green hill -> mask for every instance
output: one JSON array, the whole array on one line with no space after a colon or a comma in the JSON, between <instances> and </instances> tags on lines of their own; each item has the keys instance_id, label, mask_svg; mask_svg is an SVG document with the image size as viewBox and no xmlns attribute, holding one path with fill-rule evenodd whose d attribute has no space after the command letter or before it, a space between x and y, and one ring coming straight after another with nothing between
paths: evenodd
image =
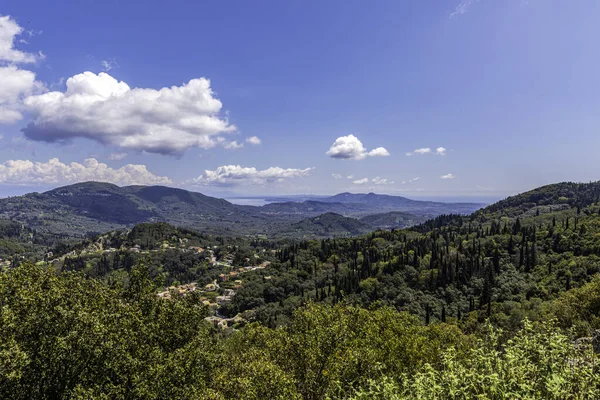
<instances>
[{"instance_id":1,"label":"green hill","mask_svg":"<svg viewBox=\"0 0 600 400\"><path fill-rule=\"evenodd\" d=\"M374 214L360 218L361 221L366 223L377 229L396 229L409 227L421 223L425 221L425 217L403 212L393 211L393 212Z\"/></svg>"},{"instance_id":2,"label":"green hill","mask_svg":"<svg viewBox=\"0 0 600 400\"><path fill-rule=\"evenodd\" d=\"M328 201L315 201L272 203L261 207L236 205L224 200L181 189L161 186L133 186L119 187L113 184L96 182L85 182L58 188L42 193L31 193L26 195L0 199L0 218L16 221L38 231L79 238L116 229L128 228L140 223L151 222L165 222L173 225L187 227L206 233L232 236L241 235L262 235L275 236L284 231L291 232L290 224L312 216L333 212L347 216L362 216L382 211L401 211L408 206L412 213L424 218L450 212L461 213L474 211L480 205L423 202L390 196L368 195L368 201L353 203L339 203ZM352 230L345 233L352 235L359 231ZM332 232L342 234L336 227Z\"/></svg>"},{"instance_id":3,"label":"green hill","mask_svg":"<svg viewBox=\"0 0 600 400\"><path fill-rule=\"evenodd\" d=\"M296 223L291 224L290 228L284 228L279 234L284 236L288 234L295 237L309 238L314 237L331 237L354 236L366 233L373 229L372 225L360 221L354 218L347 217L334 213L325 213L316 217L308 218Z\"/></svg>"}]
</instances>

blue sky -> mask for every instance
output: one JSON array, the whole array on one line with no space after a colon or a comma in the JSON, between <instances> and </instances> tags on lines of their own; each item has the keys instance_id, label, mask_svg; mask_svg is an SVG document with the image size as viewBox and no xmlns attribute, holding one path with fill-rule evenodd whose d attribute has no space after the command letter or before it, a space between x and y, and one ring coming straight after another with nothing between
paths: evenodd
<instances>
[{"instance_id":1,"label":"blue sky","mask_svg":"<svg viewBox=\"0 0 600 400\"><path fill-rule=\"evenodd\" d=\"M80 0L54 1L5 0L0 7L4 28L0 27L0 80L16 87L0 86L0 195L11 195L91 179L120 183L166 184L218 195L359 192L371 191L410 196L502 196L563 180L586 181L599 179L600 63L598 48L600 5L597 1L510 0L378 1L231 1L225 2Z\"/></svg>"}]
</instances>

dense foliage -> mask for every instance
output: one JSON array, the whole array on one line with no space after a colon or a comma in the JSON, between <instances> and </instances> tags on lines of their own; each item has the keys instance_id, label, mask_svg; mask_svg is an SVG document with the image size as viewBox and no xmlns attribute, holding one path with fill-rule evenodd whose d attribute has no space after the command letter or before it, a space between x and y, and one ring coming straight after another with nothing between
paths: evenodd
<instances>
[{"instance_id":1,"label":"dense foliage","mask_svg":"<svg viewBox=\"0 0 600 400\"><path fill-rule=\"evenodd\" d=\"M286 322L297 303L308 299L333 304L341 300L362 306L371 305L388 306L420 316L423 322L458 320L465 329L477 329L479 323L489 317L495 325L513 331L519 329L524 316L536 321L542 317L545 303L560 297L562 293L588 283L600 270L600 207L597 202L596 192L584 184L573 207L568 206L569 198L546 195L542 200L543 204L528 203L519 207L520 213L514 218L515 208L512 198L502 202L506 207L492 206L470 216L449 215L438 217L410 230L378 231L359 238L298 242L278 249L278 260L270 271L258 275L241 290L231 307L234 313L262 305L257 314L263 323ZM588 329L600 329L598 321L593 319L587 322ZM554 188L559 193L568 195L561 183ZM553 204L547 198L555 198L559 204ZM474 312L470 318L463 318L469 312ZM270 279L263 279L268 272Z\"/></svg>"},{"instance_id":2,"label":"dense foliage","mask_svg":"<svg viewBox=\"0 0 600 400\"><path fill-rule=\"evenodd\" d=\"M347 398L498 398L596 398L600 393L600 375L597 357L588 345L576 345L552 323L527 324L510 340L501 345L499 332L488 326L481 339L465 334L455 325L441 324L422 325L415 317L387 307L369 310L340 304L333 306L308 304L296 310L290 324L273 330L254 323L228 336L216 331L202 321L206 311L193 295L166 301L154 296L155 286L143 265L134 267L125 286L112 286L73 272L59 274L33 265L24 265L0 275L0 397L7 399L77 398L135 399L188 398L298 399ZM565 306L585 309L586 304L575 303ZM599 291L600 280L587 285Z\"/></svg>"},{"instance_id":3,"label":"dense foliage","mask_svg":"<svg viewBox=\"0 0 600 400\"><path fill-rule=\"evenodd\" d=\"M374 232L354 238L278 242L262 239L214 237L164 224L142 224L131 230L97 235L77 245L54 249L57 259L4 267L0 275L0 397L10 399L78 398L133 399L193 398L206 399L476 399L594 399L600 397L600 211L598 184L557 184L504 200L470 216L442 215L412 229ZM205 319L209 311L199 292L162 299L156 292L173 282L213 282L220 273L267 260L270 266L242 274L232 301L219 303L218 314L232 317L243 312L246 324L223 330ZM24 227L12 224L3 227L4 237L22 236Z\"/></svg>"}]
</instances>

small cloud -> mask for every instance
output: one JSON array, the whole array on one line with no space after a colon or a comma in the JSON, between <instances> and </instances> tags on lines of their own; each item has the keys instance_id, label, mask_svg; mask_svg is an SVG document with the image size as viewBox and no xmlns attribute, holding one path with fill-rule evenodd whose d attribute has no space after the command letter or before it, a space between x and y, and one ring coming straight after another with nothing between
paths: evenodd
<instances>
[{"instance_id":1,"label":"small cloud","mask_svg":"<svg viewBox=\"0 0 600 400\"><path fill-rule=\"evenodd\" d=\"M466 13L472 5L478 2L478 0L462 0L456 7L454 11L450 14L449 18L453 18L456 16L461 15Z\"/></svg>"},{"instance_id":2,"label":"small cloud","mask_svg":"<svg viewBox=\"0 0 600 400\"><path fill-rule=\"evenodd\" d=\"M337 180L337 179L341 179L342 177L342 175L337 173L332 173L332 177Z\"/></svg>"},{"instance_id":3,"label":"small cloud","mask_svg":"<svg viewBox=\"0 0 600 400\"><path fill-rule=\"evenodd\" d=\"M128 154L126 153L111 153L108 158L113 161L120 161L126 158Z\"/></svg>"},{"instance_id":4,"label":"small cloud","mask_svg":"<svg viewBox=\"0 0 600 400\"><path fill-rule=\"evenodd\" d=\"M355 180L351 183L359 185L366 184L370 181L369 180L368 178L362 178L364 179Z\"/></svg>"},{"instance_id":5,"label":"small cloud","mask_svg":"<svg viewBox=\"0 0 600 400\"><path fill-rule=\"evenodd\" d=\"M261 140L260 138L256 136L251 136L253 137L248 137L246 140L246 142L251 144L253 145L257 145L261 144Z\"/></svg>"},{"instance_id":6,"label":"small cloud","mask_svg":"<svg viewBox=\"0 0 600 400\"><path fill-rule=\"evenodd\" d=\"M390 154L386 149L382 147L378 147L378 148L371 150L368 154L369 156L376 157L390 156Z\"/></svg>"},{"instance_id":7,"label":"small cloud","mask_svg":"<svg viewBox=\"0 0 600 400\"><path fill-rule=\"evenodd\" d=\"M236 141L233 141L229 142L223 142L223 147L226 149L239 149L244 147L244 145L243 143L239 143Z\"/></svg>"},{"instance_id":8,"label":"small cloud","mask_svg":"<svg viewBox=\"0 0 600 400\"><path fill-rule=\"evenodd\" d=\"M352 175L348 175L347 178L347 179L351 180L354 179L354 175L350 174Z\"/></svg>"},{"instance_id":9,"label":"small cloud","mask_svg":"<svg viewBox=\"0 0 600 400\"><path fill-rule=\"evenodd\" d=\"M442 174L441 179L455 179L455 176L453 174L449 173L450 174L443 175Z\"/></svg>"},{"instance_id":10,"label":"small cloud","mask_svg":"<svg viewBox=\"0 0 600 400\"><path fill-rule=\"evenodd\" d=\"M104 71L107 72L111 71L113 69L118 67L118 65L116 61L114 60L102 60L101 63L101 65Z\"/></svg>"},{"instance_id":11,"label":"small cloud","mask_svg":"<svg viewBox=\"0 0 600 400\"><path fill-rule=\"evenodd\" d=\"M374 157L387 156L391 155L384 147L379 147L370 151L367 151L362 142L354 135L351 134L346 136L338 137L334 142L326 153L328 155L332 158L339 159L361 160L369 156Z\"/></svg>"},{"instance_id":12,"label":"small cloud","mask_svg":"<svg viewBox=\"0 0 600 400\"><path fill-rule=\"evenodd\" d=\"M371 182L376 185L388 185L396 183L393 181L388 181L388 179L377 177L376 177L372 179Z\"/></svg>"},{"instance_id":13,"label":"small cloud","mask_svg":"<svg viewBox=\"0 0 600 400\"><path fill-rule=\"evenodd\" d=\"M434 154L431 148L420 148L416 149L411 152L407 152L406 154L407 156L418 155L436 154L437 155L446 155L447 149L443 147L437 147Z\"/></svg>"},{"instance_id":14,"label":"small cloud","mask_svg":"<svg viewBox=\"0 0 600 400\"><path fill-rule=\"evenodd\" d=\"M402 181L402 184L406 184L409 183L407 184L413 183L421 179L419 178L421 177L417 177L413 178L407 181Z\"/></svg>"},{"instance_id":15,"label":"small cloud","mask_svg":"<svg viewBox=\"0 0 600 400\"><path fill-rule=\"evenodd\" d=\"M417 148L419 149L416 149L412 152L410 152L406 153L407 156L411 156L415 154L422 155L429 154L431 153L431 149L429 148Z\"/></svg>"}]
</instances>

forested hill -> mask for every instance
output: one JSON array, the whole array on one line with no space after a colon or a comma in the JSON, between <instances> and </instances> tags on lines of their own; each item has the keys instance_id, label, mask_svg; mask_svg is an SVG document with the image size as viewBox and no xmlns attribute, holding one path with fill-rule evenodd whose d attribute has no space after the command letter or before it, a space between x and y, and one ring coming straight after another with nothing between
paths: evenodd
<instances>
[{"instance_id":1,"label":"forested hill","mask_svg":"<svg viewBox=\"0 0 600 400\"><path fill-rule=\"evenodd\" d=\"M471 215L445 214L431 219L412 227L412 229L421 232L426 232L435 228L453 225L460 225L468 221L475 223L482 223L493 220L504 221L530 217L574 208L579 211L585 207L600 202L600 181L596 182L582 183L564 182L543 186L502 200L476 211Z\"/></svg>"},{"instance_id":2,"label":"forested hill","mask_svg":"<svg viewBox=\"0 0 600 400\"><path fill-rule=\"evenodd\" d=\"M447 213L469 213L482 206L477 204L462 204L421 202L387 195L385 202L377 200L380 195L370 196L370 200L357 203L345 203L314 201L275 203L260 207L236 205L224 200L185 190L162 186L133 186L119 187L112 184L96 182L85 182L58 188L42 193L31 193L26 195L0 199L0 219L16 221L43 232L81 237L91 233L95 234L117 229L127 228L139 223L159 221L195 229L206 233L232 236L241 235L277 235L283 231L290 231L290 225L304 219L331 212L354 217L391 211L405 211L409 208L416 217L427 218ZM352 232L340 232L345 236Z\"/></svg>"},{"instance_id":3,"label":"forested hill","mask_svg":"<svg viewBox=\"0 0 600 400\"><path fill-rule=\"evenodd\" d=\"M414 200L399 196L388 195L372 193L350 193L346 192L319 200L323 202L360 205L367 205L372 208L376 209L380 212L399 211L415 213L431 217L437 215L446 213L469 214L478 209L484 206L484 204L470 203L447 203L428 201Z\"/></svg>"},{"instance_id":4,"label":"forested hill","mask_svg":"<svg viewBox=\"0 0 600 400\"><path fill-rule=\"evenodd\" d=\"M264 291L283 286L287 288L277 300L280 304L266 304L264 315L290 315L284 298L298 296L326 302L348 301L366 306L373 303L387 305L419 315L423 321L446 320L451 317L462 320L467 313L480 321L488 317L505 328L516 329L525 314L534 320L540 318L542 305L559 297L566 291L586 285L600 270L600 205L597 201L597 183L589 184L562 184L552 185L502 201L470 216L446 215L407 230L379 231L357 238L301 242L281 249L279 257L281 274L268 282L260 283L254 288L246 287L234 301L233 309L239 311L258 301ZM591 319L592 326L600 329L600 320Z\"/></svg>"},{"instance_id":5,"label":"forested hill","mask_svg":"<svg viewBox=\"0 0 600 400\"><path fill-rule=\"evenodd\" d=\"M564 182L543 186L530 191L519 194L493 204L480 210L475 214L478 216L488 216L498 215L515 216L533 209L537 212L537 209L548 212L557 209L569 207L577 207L581 208L600 201L600 181L595 182L583 183Z\"/></svg>"},{"instance_id":6,"label":"forested hill","mask_svg":"<svg viewBox=\"0 0 600 400\"><path fill-rule=\"evenodd\" d=\"M459 398L598 399L600 392L600 206L591 185L559 184L543 188L544 196L528 193L508 199L470 216L445 215L412 229L377 231L353 238L275 241L263 239L213 237L161 224L142 224L131 230L106 234L59 259L3 268L0 274L0 341L5 344L4 358L0 357L0 393L2 398L90 398L325 399L438 399ZM202 289L178 295L180 286L170 289L171 298L157 296L159 282L176 285L193 281ZM20 226L8 226L8 235L22 235ZM325 215L324 220L343 222L343 216ZM231 327L223 326L224 319L233 322Z\"/></svg>"},{"instance_id":7,"label":"forested hill","mask_svg":"<svg viewBox=\"0 0 600 400\"><path fill-rule=\"evenodd\" d=\"M353 218L345 217L341 215L329 212L318 216L305 219L291 225L289 229L288 234L294 237L330 237L355 236L366 233L373 230L373 226L369 224ZM283 231L280 233L284 234L287 232Z\"/></svg>"}]
</instances>

